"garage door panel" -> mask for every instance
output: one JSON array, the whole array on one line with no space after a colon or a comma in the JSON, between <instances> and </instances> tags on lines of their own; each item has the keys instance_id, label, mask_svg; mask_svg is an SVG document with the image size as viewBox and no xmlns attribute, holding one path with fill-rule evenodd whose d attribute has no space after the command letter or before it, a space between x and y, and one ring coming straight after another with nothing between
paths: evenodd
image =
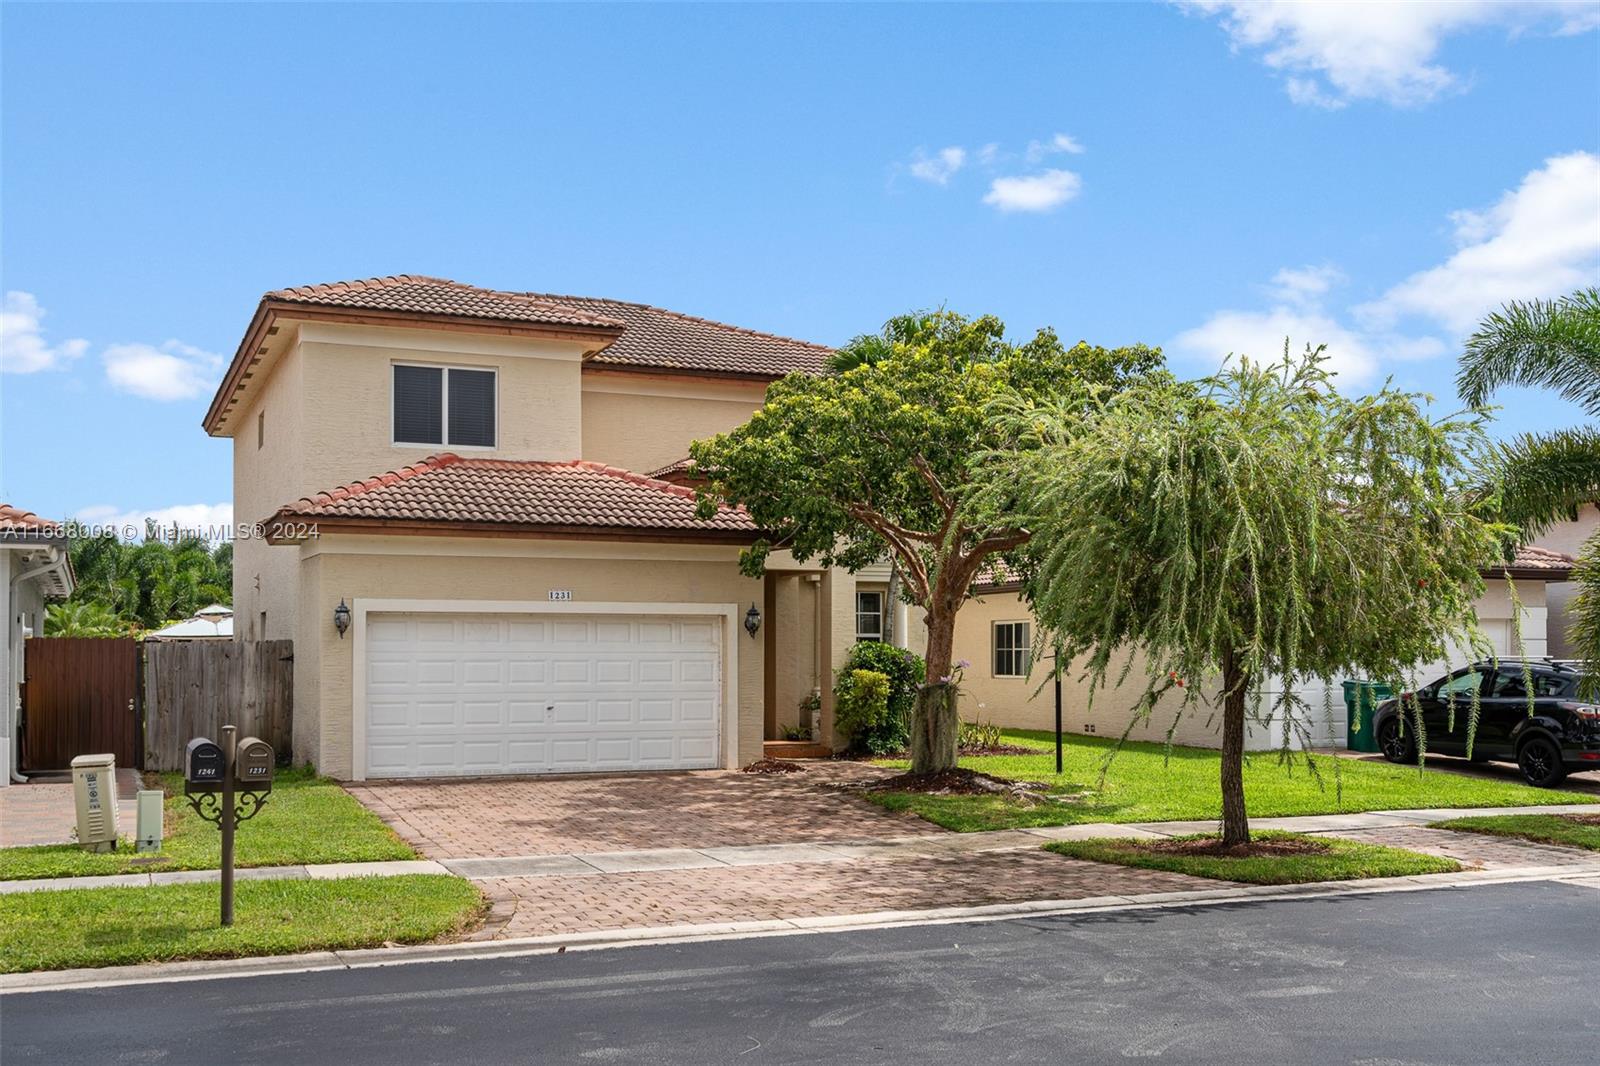
<instances>
[{"instance_id":1,"label":"garage door panel","mask_svg":"<svg viewBox=\"0 0 1600 1066\"><path fill-rule=\"evenodd\" d=\"M367 671L368 776L427 776L588 770L702 768L719 765L721 685L719 627L704 620L617 616L531 620L520 616L393 616L370 617L368 634L382 633L382 640L369 642Z\"/></svg>"}]
</instances>

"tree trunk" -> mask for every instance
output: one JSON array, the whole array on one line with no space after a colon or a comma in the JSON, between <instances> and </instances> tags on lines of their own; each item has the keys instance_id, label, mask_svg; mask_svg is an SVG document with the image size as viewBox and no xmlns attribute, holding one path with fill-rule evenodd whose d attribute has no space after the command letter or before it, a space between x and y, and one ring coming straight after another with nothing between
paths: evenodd
<instances>
[{"instance_id":1,"label":"tree trunk","mask_svg":"<svg viewBox=\"0 0 1600 1066\"><path fill-rule=\"evenodd\" d=\"M927 617L928 633L925 682L918 692L912 714L912 773L926 773L955 768L957 761L959 726L956 687L950 680L955 612L930 609Z\"/></svg>"},{"instance_id":2,"label":"tree trunk","mask_svg":"<svg viewBox=\"0 0 1600 1066\"><path fill-rule=\"evenodd\" d=\"M1227 845L1249 844L1250 839L1242 776L1244 756L1246 700L1250 679L1233 651L1228 651L1223 658L1223 730L1221 760L1222 828L1222 844Z\"/></svg>"}]
</instances>

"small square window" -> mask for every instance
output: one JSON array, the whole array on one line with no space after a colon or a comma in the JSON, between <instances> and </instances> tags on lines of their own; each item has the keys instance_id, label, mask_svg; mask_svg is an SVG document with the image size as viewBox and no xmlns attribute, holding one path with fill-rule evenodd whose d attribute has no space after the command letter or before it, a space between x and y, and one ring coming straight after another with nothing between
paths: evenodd
<instances>
[{"instance_id":1,"label":"small square window","mask_svg":"<svg viewBox=\"0 0 1600 1066\"><path fill-rule=\"evenodd\" d=\"M1029 622L996 622L993 627L993 674L997 677L1026 677L1031 669L1031 628Z\"/></svg>"},{"instance_id":2,"label":"small square window","mask_svg":"<svg viewBox=\"0 0 1600 1066\"><path fill-rule=\"evenodd\" d=\"M883 636L883 593L875 591L856 593L856 641L881 641Z\"/></svg>"}]
</instances>

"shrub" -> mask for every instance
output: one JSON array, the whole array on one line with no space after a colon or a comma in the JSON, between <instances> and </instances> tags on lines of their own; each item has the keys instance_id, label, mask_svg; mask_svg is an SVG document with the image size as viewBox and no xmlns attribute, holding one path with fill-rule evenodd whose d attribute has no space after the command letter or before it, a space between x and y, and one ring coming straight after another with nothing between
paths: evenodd
<instances>
[{"instance_id":1,"label":"shrub","mask_svg":"<svg viewBox=\"0 0 1600 1066\"><path fill-rule=\"evenodd\" d=\"M835 686L836 726L843 737L847 738L852 751L885 754L904 750L909 742L910 717L917 690L924 678L924 662L915 653L882 642L864 641L852 645ZM886 706L869 722L848 729L843 708L850 699L854 683L852 674L863 670L883 676L887 684Z\"/></svg>"},{"instance_id":2,"label":"shrub","mask_svg":"<svg viewBox=\"0 0 1600 1066\"><path fill-rule=\"evenodd\" d=\"M852 748L865 750L877 754L881 753L879 745L891 730L886 729L890 722L889 701L890 686L889 677L879 672L861 669L850 671L842 676L836 688L836 727L843 736L847 737Z\"/></svg>"}]
</instances>

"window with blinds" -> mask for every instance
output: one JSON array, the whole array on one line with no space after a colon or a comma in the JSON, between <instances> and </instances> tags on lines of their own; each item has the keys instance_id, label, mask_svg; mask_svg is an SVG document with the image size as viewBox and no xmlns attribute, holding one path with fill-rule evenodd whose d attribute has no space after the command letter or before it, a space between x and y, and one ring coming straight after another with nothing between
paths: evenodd
<instances>
[{"instance_id":1,"label":"window with blinds","mask_svg":"<svg viewBox=\"0 0 1600 1066\"><path fill-rule=\"evenodd\" d=\"M395 364L393 368L393 439L396 444L443 444L462 447L494 447L496 443L496 371L490 370Z\"/></svg>"}]
</instances>

